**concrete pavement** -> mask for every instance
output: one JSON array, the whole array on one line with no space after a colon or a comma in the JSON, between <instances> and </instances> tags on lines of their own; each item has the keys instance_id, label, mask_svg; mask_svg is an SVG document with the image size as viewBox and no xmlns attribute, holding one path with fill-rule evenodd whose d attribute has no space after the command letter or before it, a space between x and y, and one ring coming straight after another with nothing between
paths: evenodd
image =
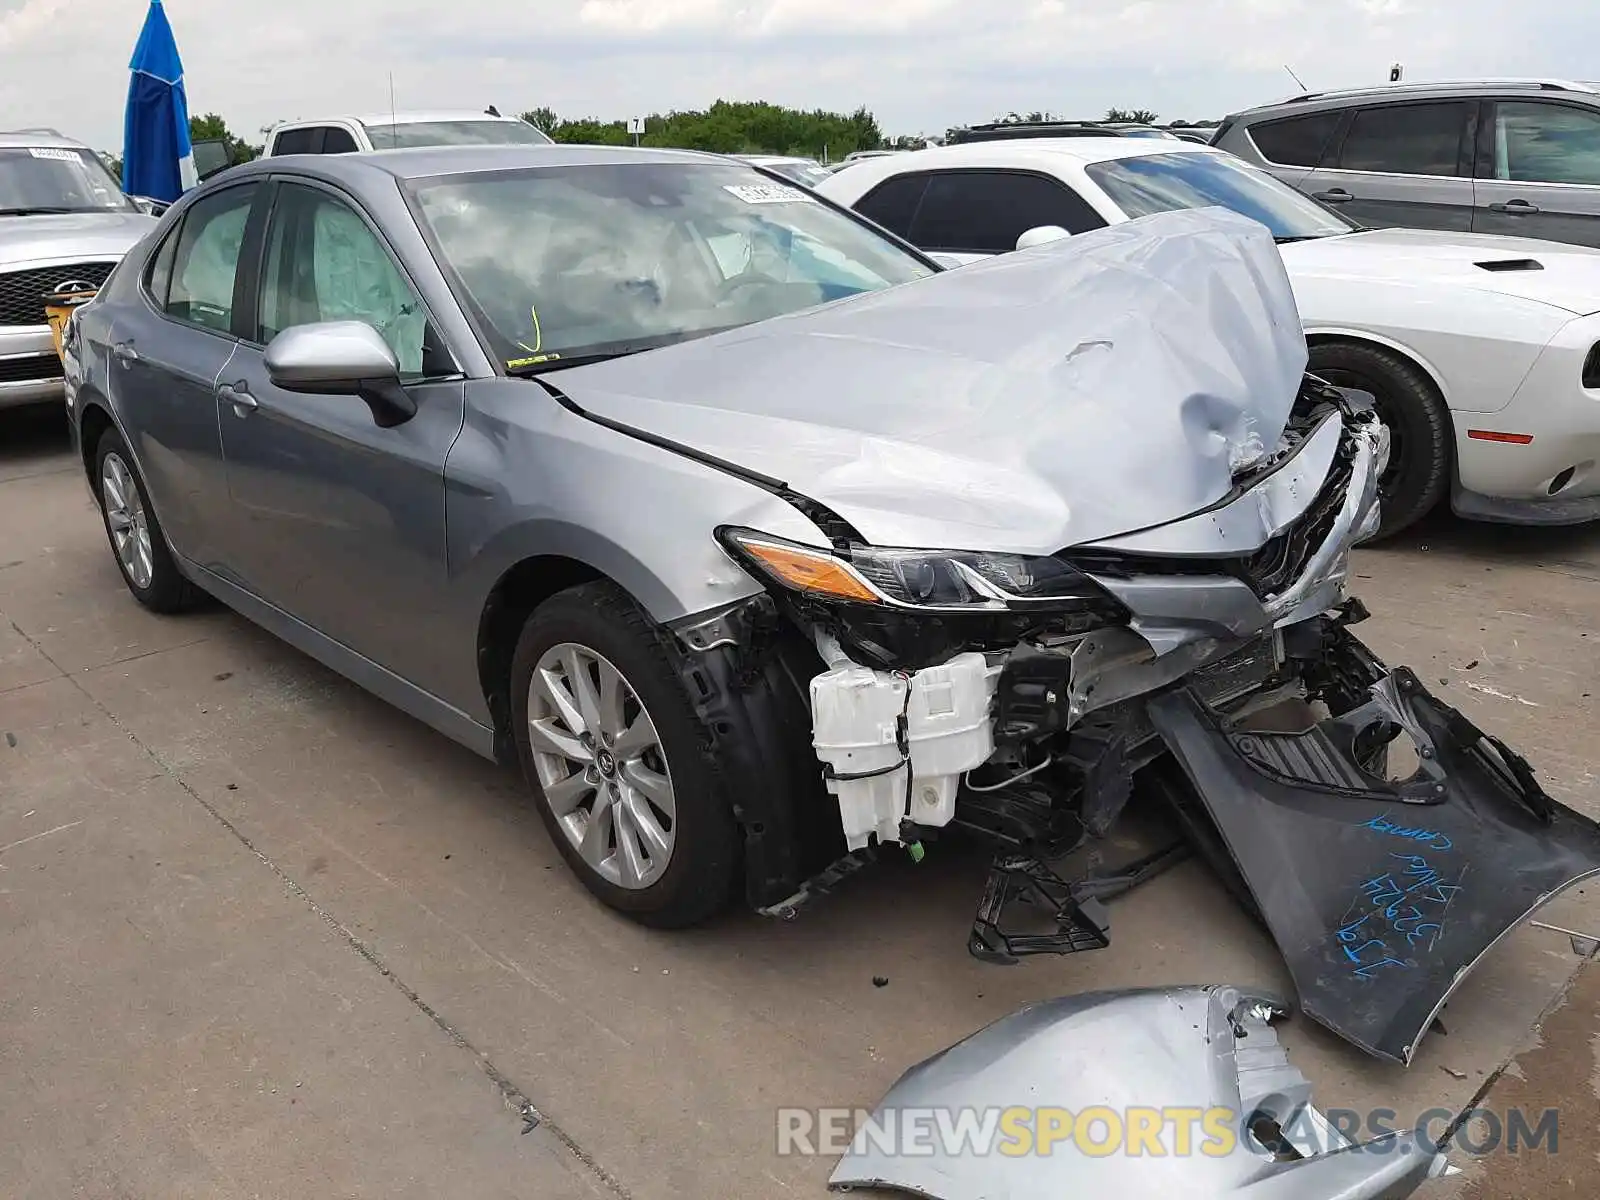
<instances>
[{"instance_id":1,"label":"concrete pavement","mask_svg":"<svg viewBox=\"0 0 1600 1200\"><path fill-rule=\"evenodd\" d=\"M1091 988L1216 980L1286 986L1275 951L1199 866L1189 864L1116 904L1110 949L1006 970L978 965L964 950L983 865L975 854L941 846L921 866L891 862L788 925L736 913L708 930L652 934L601 910L566 872L516 780L358 690L225 610L162 619L141 611L124 591L78 469L51 422L0 414L0 866L0 1125L23 1136L0 1140L0 1196L678 1197L820 1196L831 1162L775 1155L774 1108L872 1104L905 1067L1033 998ZM1600 816L1594 778L1600 533L1486 530L1440 520L1415 539L1358 555L1359 591L1376 615L1362 635L1528 755L1556 796ZM1572 983L1580 961L1560 934L1521 929L1466 982L1409 1071L1373 1063L1306 1022L1291 1022L1284 1037L1325 1107L1456 1110L1505 1082L1505 1068ZM1495 1191L1495 1164L1466 1162L1466 1177L1429 1186L1428 1196L1532 1194ZM1600 929L1600 906L1589 888L1552 906L1548 921ZM1560 1055L1594 1065L1589 1042L1565 1033ZM524 1135L526 1104L542 1122Z\"/></svg>"}]
</instances>

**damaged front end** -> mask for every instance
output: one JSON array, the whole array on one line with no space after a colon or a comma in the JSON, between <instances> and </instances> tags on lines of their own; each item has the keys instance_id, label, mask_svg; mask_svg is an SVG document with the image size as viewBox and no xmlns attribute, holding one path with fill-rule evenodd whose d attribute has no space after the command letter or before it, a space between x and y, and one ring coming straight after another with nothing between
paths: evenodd
<instances>
[{"instance_id":1,"label":"damaged front end","mask_svg":"<svg viewBox=\"0 0 1600 1200\"><path fill-rule=\"evenodd\" d=\"M1289 1061L1272 1026L1283 1006L1269 995L1227 987L1186 987L1077 995L1034 1004L1002 1019L904 1073L863 1126L829 1180L832 1187L892 1187L936 1200L1114 1196L1122 1200L1179 1196L1195 1200L1402 1200L1427 1180L1450 1172L1443 1155L1416 1134L1391 1134L1356 1146L1311 1105L1311 1085ZM940 1135L940 1125L955 1130L957 1117L970 1122L967 1138ZM985 1141L980 1131L992 1120L997 1144ZM916 1129L920 1114L946 1119Z\"/></svg>"},{"instance_id":2,"label":"damaged front end","mask_svg":"<svg viewBox=\"0 0 1600 1200\"><path fill-rule=\"evenodd\" d=\"M872 547L838 515L812 509L832 546L805 546L737 527L717 531L726 551L764 582L785 619L815 644L826 668L809 681L813 747L838 810L848 856L766 911L788 915L888 844L922 847L949 826L981 834L999 850L969 939L973 954L990 961L1103 948L1110 940L1104 901L1163 870L1189 850L1176 844L1109 875L1066 881L1055 864L1070 850L1112 828L1141 778L1160 783L1179 825L1272 932L1289 965L1305 1012L1369 1052L1406 1063L1453 988L1497 939L1564 888L1600 870L1600 827L1545 796L1523 759L1429 695L1410 672L1387 670L1346 628L1366 614L1347 593L1348 551L1377 526L1377 481L1387 461L1387 433L1361 397L1307 377L1276 447L1242 465L1222 502L1177 521L1043 556ZM1052 918L1042 934L1009 925L1017 901ZM1390 750L1414 743L1416 768L1395 770Z\"/></svg>"}]
</instances>

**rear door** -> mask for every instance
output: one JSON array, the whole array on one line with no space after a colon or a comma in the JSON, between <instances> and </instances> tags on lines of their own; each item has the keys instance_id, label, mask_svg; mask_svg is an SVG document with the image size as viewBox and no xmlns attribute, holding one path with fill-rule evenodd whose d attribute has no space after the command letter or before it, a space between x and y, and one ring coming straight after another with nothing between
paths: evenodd
<instances>
[{"instance_id":1,"label":"rear door","mask_svg":"<svg viewBox=\"0 0 1600 1200\"><path fill-rule=\"evenodd\" d=\"M1552 100L1501 100L1485 104L1486 113L1479 129L1473 231L1483 233L1516 235L1600 247L1600 109Z\"/></svg>"},{"instance_id":2,"label":"rear door","mask_svg":"<svg viewBox=\"0 0 1600 1200\"><path fill-rule=\"evenodd\" d=\"M249 331L221 379L216 404L235 524L232 536L243 584L251 593L421 687L436 681L426 663L435 650L425 632L441 617L446 579L443 467L464 416L464 384L451 356L439 343L425 306L382 235L351 197L308 179L277 183L246 321ZM415 417L393 428L380 428L358 396L300 394L276 388L265 369L264 346L289 327L338 320L362 320L377 329L397 355L405 388L418 405Z\"/></svg>"},{"instance_id":3,"label":"rear door","mask_svg":"<svg viewBox=\"0 0 1600 1200\"><path fill-rule=\"evenodd\" d=\"M1472 175L1478 104L1470 100L1443 100L1361 106L1352 111L1321 166L1308 173L1297 186L1358 223L1374 227L1390 226L1465 231L1472 229L1474 193Z\"/></svg>"},{"instance_id":4,"label":"rear door","mask_svg":"<svg viewBox=\"0 0 1600 1200\"><path fill-rule=\"evenodd\" d=\"M220 187L193 203L165 236L139 284L140 298L119 311L111 352L113 401L170 542L180 554L213 569L227 556L225 529L228 503L214 397L216 381L238 346L233 331L239 263L252 223L261 219L265 184L255 181Z\"/></svg>"}]
</instances>

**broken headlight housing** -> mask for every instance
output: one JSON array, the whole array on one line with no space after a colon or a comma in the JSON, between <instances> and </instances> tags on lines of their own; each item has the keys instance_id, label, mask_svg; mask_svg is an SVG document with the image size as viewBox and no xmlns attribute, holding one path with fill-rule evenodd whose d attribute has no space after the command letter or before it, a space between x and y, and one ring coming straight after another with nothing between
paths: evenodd
<instances>
[{"instance_id":1,"label":"broken headlight housing","mask_svg":"<svg viewBox=\"0 0 1600 1200\"><path fill-rule=\"evenodd\" d=\"M716 536L735 559L765 581L815 600L957 614L1054 611L1084 607L1113 611L1115 604L1098 585L1060 558L964 551L887 548L855 544L841 550L820 549L738 527L721 527Z\"/></svg>"}]
</instances>

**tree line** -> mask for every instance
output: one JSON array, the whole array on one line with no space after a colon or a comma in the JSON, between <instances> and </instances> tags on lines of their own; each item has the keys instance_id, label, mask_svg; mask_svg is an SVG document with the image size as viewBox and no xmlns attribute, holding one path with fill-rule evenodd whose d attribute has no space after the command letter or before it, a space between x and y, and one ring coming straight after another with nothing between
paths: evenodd
<instances>
[{"instance_id":1,"label":"tree line","mask_svg":"<svg viewBox=\"0 0 1600 1200\"><path fill-rule=\"evenodd\" d=\"M801 156L834 162L855 151L879 149L918 149L927 144L924 138L910 135L886 136L874 115L863 106L850 113L798 109L772 103L719 100L704 110L674 110L646 115L637 143L650 147L688 149L728 154L763 153ZM564 118L547 106L521 112L520 117L561 143L627 145L636 141L628 120L588 116ZM269 126L260 129L260 143L234 133L217 112L190 117L191 140L224 140L238 163L261 156ZM1102 119L1156 124L1157 114L1148 110L1111 108ZM1033 122L1065 119L1052 113L1038 110L1025 114L1011 112L995 119L1001 122ZM108 164L120 175L120 156L105 155ZM1215 121L1197 121L1196 125L1216 125ZM1188 122L1170 121L1177 127Z\"/></svg>"}]
</instances>

